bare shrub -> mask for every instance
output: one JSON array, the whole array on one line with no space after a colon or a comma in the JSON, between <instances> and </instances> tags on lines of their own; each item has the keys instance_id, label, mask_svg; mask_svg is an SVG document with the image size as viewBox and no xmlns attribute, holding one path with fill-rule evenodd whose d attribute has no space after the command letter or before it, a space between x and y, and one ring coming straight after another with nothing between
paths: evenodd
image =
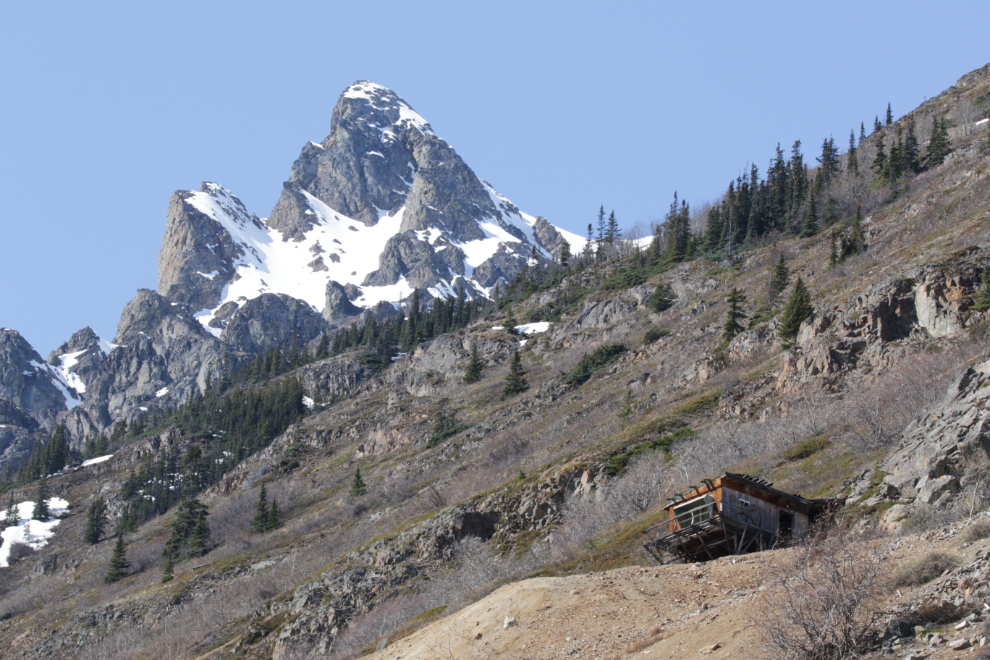
<instances>
[{"instance_id":1,"label":"bare shrub","mask_svg":"<svg viewBox=\"0 0 990 660\"><path fill-rule=\"evenodd\" d=\"M960 566L961 561L958 556L940 552L932 552L917 560L903 565L896 570L893 577L894 585L900 587L915 586L927 583L940 576L947 570Z\"/></svg>"},{"instance_id":2,"label":"bare shrub","mask_svg":"<svg viewBox=\"0 0 990 660\"><path fill-rule=\"evenodd\" d=\"M127 558L131 565L132 571L136 573L153 568L162 562L162 556L165 543L163 539L152 543L136 543L131 545L127 551Z\"/></svg>"},{"instance_id":3,"label":"bare shrub","mask_svg":"<svg viewBox=\"0 0 990 660\"><path fill-rule=\"evenodd\" d=\"M896 440L911 423L922 419L933 410L943 399L950 380L964 363L963 355L958 350L948 349L941 351L926 353L903 360L885 373L884 378L849 394L847 398L851 424L849 440L857 448L869 450L886 445Z\"/></svg>"},{"instance_id":4,"label":"bare shrub","mask_svg":"<svg viewBox=\"0 0 990 660\"><path fill-rule=\"evenodd\" d=\"M606 496L613 499L620 512L626 515L643 512L658 502L661 493L666 491L671 484L667 471L667 461L661 452L652 452L639 458L634 463L609 491Z\"/></svg>"},{"instance_id":5,"label":"bare shrub","mask_svg":"<svg viewBox=\"0 0 990 660\"><path fill-rule=\"evenodd\" d=\"M35 549L26 543L18 542L13 542L10 547L8 563L12 564L21 560L35 553Z\"/></svg>"},{"instance_id":6,"label":"bare shrub","mask_svg":"<svg viewBox=\"0 0 990 660\"><path fill-rule=\"evenodd\" d=\"M990 537L990 520L986 519L981 519L966 528L960 537L960 541L971 543Z\"/></svg>"},{"instance_id":7,"label":"bare shrub","mask_svg":"<svg viewBox=\"0 0 990 660\"><path fill-rule=\"evenodd\" d=\"M881 599L887 591L885 563L886 558L878 539L855 538L849 531L836 529L827 533L819 530L796 549L783 566L774 567L767 578L771 587L764 596L757 624L765 656L781 660L837 660L854 657L870 649L877 642L882 624Z\"/></svg>"}]
</instances>

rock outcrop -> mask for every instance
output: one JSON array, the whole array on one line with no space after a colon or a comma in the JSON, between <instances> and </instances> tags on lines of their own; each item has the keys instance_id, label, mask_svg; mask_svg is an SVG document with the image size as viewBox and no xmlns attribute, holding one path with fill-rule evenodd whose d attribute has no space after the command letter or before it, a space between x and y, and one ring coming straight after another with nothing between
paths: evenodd
<instances>
[{"instance_id":1,"label":"rock outcrop","mask_svg":"<svg viewBox=\"0 0 990 660\"><path fill-rule=\"evenodd\" d=\"M59 378L59 372L48 365L27 341L15 330L5 328L0 330L0 398L19 408L50 430L54 425L58 413L67 410L68 405L77 405L79 401L78 395Z\"/></svg>"},{"instance_id":2,"label":"rock outcrop","mask_svg":"<svg viewBox=\"0 0 990 660\"><path fill-rule=\"evenodd\" d=\"M297 346L301 347L327 330L328 326L324 318L307 303L283 294L266 293L245 303L234 312L220 336L221 341L235 351L250 355L267 350L296 337Z\"/></svg>"}]
</instances>

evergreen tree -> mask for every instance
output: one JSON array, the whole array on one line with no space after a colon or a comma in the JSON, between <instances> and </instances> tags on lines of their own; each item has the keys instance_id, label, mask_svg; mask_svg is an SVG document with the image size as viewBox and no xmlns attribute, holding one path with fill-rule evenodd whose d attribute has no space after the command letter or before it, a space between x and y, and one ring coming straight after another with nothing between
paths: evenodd
<instances>
[{"instance_id":1,"label":"evergreen tree","mask_svg":"<svg viewBox=\"0 0 990 660\"><path fill-rule=\"evenodd\" d=\"M847 171L854 175L858 174L858 162L855 139L854 130L850 132L849 148L847 154Z\"/></svg>"},{"instance_id":2,"label":"evergreen tree","mask_svg":"<svg viewBox=\"0 0 990 660\"><path fill-rule=\"evenodd\" d=\"M859 140L860 145L864 139L866 138L865 130L865 126L863 122L861 122Z\"/></svg>"},{"instance_id":3,"label":"evergreen tree","mask_svg":"<svg viewBox=\"0 0 990 660\"><path fill-rule=\"evenodd\" d=\"M315 358L318 360L324 359L329 356L329 350L327 334L326 332L321 334L321 338L316 351Z\"/></svg>"},{"instance_id":4,"label":"evergreen tree","mask_svg":"<svg viewBox=\"0 0 990 660\"><path fill-rule=\"evenodd\" d=\"M865 239L862 224L861 205L858 204L851 229L851 235L850 246L852 252L859 252L865 250Z\"/></svg>"},{"instance_id":5,"label":"evergreen tree","mask_svg":"<svg viewBox=\"0 0 990 660\"><path fill-rule=\"evenodd\" d=\"M582 251L582 257L586 262L591 260L593 256L593 247L594 243L593 234L593 227L592 223L588 223L586 242Z\"/></svg>"},{"instance_id":6,"label":"evergreen tree","mask_svg":"<svg viewBox=\"0 0 990 660\"><path fill-rule=\"evenodd\" d=\"M70 459L70 452L68 443L66 437L64 422L60 422L53 433L50 442L46 445L45 458L45 464L44 468L47 474L57 472L63 469Z\"/></svg>"},{"instance_id":7,"label":"evergreen tree","mask_svg":"<svg viewBox=\"0 0 990 660\"><path fill-rule=\"evenodd\" d=\"M789 282L789 270L784 259L784 255L780 252L778 261L773 270L770 281L769 292L771 306L776 299L786 288Z\"/></svg>"},{"instance_id":8,"label":"evergreen tree","mask_svg":"<svg viewBox=\"0 0 990 660\"><path fill-rule=\"evenodd\" d=\"M600 259L602 255L602 247L605 241L605 236L606 228L604 208L602 204L598 215L597 236L596 238L597 254Z\"/></svg>"},{"instance_id":9,"label":"evergreen tree","mask_svg":"<svg viewBox=\"0 0 990 660\"><path fill-rule=\"evenodd\" d=\"M932 132L927 149L929 167L941 165L951 150L947 127L945 120L935 116L933 120Z\"/></svg>"},{"instance_id":10,"label":"evergreen tree","mask_svg":"<svg viewBox=\"0 0 990 660\"><path fill-rule=\"evenodd\" d=\"M174 560L171 551L166 552L166 561L162 576L161 583L166 583L174 579Z\"/></svg>"},{"instance_id":11,"label":"evergreen tree","mask_svg":"<svg viewBox=\"0 0 990 660\"><path fill-rule=\"evenodd\" d=\"M126 547L124 541L123 535L118 535L117 540L109 565L109 569L103 580L107 583L114 583L126 576L126 569L130 566L129 562L126 558Z\"/></svg>"},{"instance_id":12,"label":"evergreen tree","mask_svg":"<svg viewBox=\"0 0 990 660\"><path fill-rule=\"evenodd\" d=\"M837 251L836 242L836 234L834 230L830 234L830 257L829 259L830 267L834 267L839 261L839 256Z\"/></svg>"},{"instance_id":13,"label":"evergreen tree","mask_svg":"<svg viewBox=\"0 0 990 660\"><path fill-rule=\"evenodd\" d=\"M882 125L878 117L875 117L874 127L873 131L874 133L882 129Z\"/></svg>"},{"instance_id":14,"label":"evergreen tree","mask_svg":"<svg viewBox=\"0 0 990 660\"><path fill-rule=\"evenodd\" d=\"M209 549L209 537L210 533L209 528L206 522L206 507L203 505L199 505L203 507L202 515L198 515L195 519L191 532L189 545L188 556L192 557L196 557L205 555Z\"/></svg>"},{"instance_id":15,"label":"evergreen tree","mask_svg":"<svg viewBox=\"0 0 990 660\"><path fill-rule=\"evenodd\" d=\"M32 518L41 521L47 521L50 516L47 499L48 499L47 486L47 476L42 474L37 488Z\"/></svg>"},{"instance_id":16,"label":"evergreen tree","mask_svg":"<svg viewBox=\"0 0 990 660\"><path fill-rule=\"evenodd\" d=\"M106 503L102 496L97 495L87 510L87 523L84 532L84 541L91 545L97 544L102 536L106 527L109 523L108 519Z\"/></svg>"},{"instance_id":17,"label":"evergreen tree","mask_svg":"<svg viewBox=\"0 0 990 660\"><path fill-rule=\"evenodd\" d=\"M824 220L824 226L831 226L839 221L837 206L837 200L833 197L830 196L827 201L826 212Z\"/></svg>"},{"instance_id":18,"label":"evergreen tree","mask_svg":"<svg viewBox=\"0 0 990 660\"><path fill-rule=\"evenodd\" d=\"M259 498L256 507L256 513L250 526L250 530L256 532L262 532L266 531L269 517L269 507L266 487L263 483L259 493Z\"/></svg>"},{"instance_id":19,"label":"evergreen tree","mask_svg":"<svg viewBox=\"0 0 990 660\"><path fill-rule=\"evenodd\" d=\"M605 240L608 244L613 244L618 239L620 232L617 220L615 216L614 210L612 210L609 216L606 229Z\"/></svg>"},{"instance_id":20,"label":"evergreen tree","mask_svg":"<svg viewBox=\"0 0 990 660\"><path fill-rule=\"evenodd\" d=\"M4 521L5 526L10 527L17 526L19 522L19 512L14 500L13 492L9 492L8 505L6 511Z\"/></svg>"},{"instance_id":21,"label":"evergreen tree","mask_svg":"<svg viewBox=\"0 0 990 660\"><path fill-rule=\"evenodd\" d=\"M890 126L893 122L893 118L892 111L890 103L888 103L886 114L886 118L885 120L886 126Z\"/></svg>"},{"instance_id":22,"label":"evergreen tree","mask_svg":"<svg viewBox=\"0 0 990 660\"><path fill-rule=\"evenodd\" d=\"M570 244L566 240L562 240L560 252L559 261L561 268L566 269L569 267L569 262L571 257Z\"/></svg>"},{"instance_id":23,"label":"evergreen tree","mask_svg":"<svg viewBox=\"0 0 990 660\"><path fill-rule=\"evenodd\" d=\"M517 323L513 313L511 305L507 307L506 313L506 317L504 323L504 328L506 332L513 335L517 334L516 327Z\"/></svg>"},{"instance_id":24,"label":"evergreen tree","mask_svg":"<svg viewBox=\"0 0 990 660\"><path fill-rule=\"evenodd\" d=\"M977 296L974 298L974 303L969 309L976 311L984 311L990 308L990 269L985 267L982 272L981 277L982 285Z\"/></svg>"},{"instance_id":25,"label":"evergreen tree","mask_svg":"<svg viewBox=\"0 0 990 660\"><path fill-rule=\"evenodd\" d=\"M733 287L727 299L728 304L727 317L723 329L722 338L723 342L729 342L737 335L745 329L740 321L746 319L741 309L741 305L746 302L746 297L743 292L738 289Z\"/></svg>"},{"instance_id":26,"label":"evergreen tree","mask_svg":"<svg viewBox=\"0 0 990 660\"><path fill-rule=\"evenodd\" d=\"M812 315L813 311L810 295L800 276L799 275L782 313L780 325L778 329L778 335L784 342L789 344L795 339L802 322Z\"/></svg>"},{"instance_id":27,"label":"evergreen tree","mask_svg":"<svg viewBox=\"0 0 990 660\"><path fill-rule=\"evenodd\" d=\"M471 358L465 372L464 382L469 384L477 382L480 378L482 373L482 364L478 352L477 342L475 342L472 347Z\"/></svg>"},{"instance_id":28,"label":"evergreen tree","mask_svg":"<svg viewBox=\"0 0 990 660\"><path fill-rule=\"evenodd\" d=\"M902 154L903 169L913 172L917 172L920 164L918 142L916 135L914 117L909 120L907 136L904 143Z\"/></svg>"},{"instance_id":29,"label":"evergreen tree","mask_svg":"<svg viewBox=\"0 0 990 660\"><path fill-rule=\"evenodd\" d=\"M883 172L886 165L887 157L884 148L884 134L881 128L877 138L877 150L874 160L871 165L871 168L875 170L879 173Z\"/></svg>"},{"instance_id":30,"label":"evergreen tree","mask_svg":"<svg viewBox=\"0 0 990 660\"><path fill-rule=\"evenodd\" d=\"M627 389L623 404L623 405L616 414L620 421L624 423L634 414L633 401L631 389Z\"/></svg>"},{"instance_id":31,"label":"evergreen tree","mask_svg":"<svg viewBox=\"0 0 990 660\"><path fill-rule=\"evenodd\" d=\"M528 384L525 378L525 372L521 364L520 354L516 350L510 363L510 368L502 394L502 400L523 392L528 389Z\"/></svg>"},{"instance_id":32,"label":"evergreen tree","mask_svg":"<svg viewBox=\"0 0 990 660\"><path fill-rule=\"evenodd\" d=\"M163 555L172 554L175 559L181 557L184 549L187 557L193 557L205 553L209 535L209 530L205 520L208 514L208 508L196 499L187 499L180 504L171 525L170 536L163 551Z\"/></svg>"},{"instance_id":33,"label":"evergreen tree","mask_svg":"<svg viewBox=\"0 0 990 660\"><path fill-rule=\"evenodd\" d=\"M367 488L365 483L362 478L359 466L355 471L354 477L352 481L350 492L350 496L355 497L359 497L367 494Z\"/></svg>"},{"instance_id":34,"label":"evergreen tree","mask_svg":"<svg viewBox=\"0 0 990 660\"><path fill-rule=\"evenodd\" d=\"M817 219L817 209L815 200L815 196L813 193L809 195L808 204L800 237L811 237L818 233L819 227Z\"/></svg>"},{"instance_id":35,"label":"evergreen tree","mask_svg":"<svg viewBox=\"0 0 990 660\"><path fill-rule=\"evenodd\" d=\"M268 532L273 531L281 527L281 518L277 502L277 500L273 499L268 512L268 516L265 527L265 531Z\"/></svg>"},{"instance_id":36,"label":"evergreen tree","mask_svg":"<svg viewBox=\"0 0 990 660\"><path fill-rule=\"evenodd\" d=\"M656 288L651 296L650 307L654 312L659 313L669 308L673 305L673 301L671 297L671 292L667 284L661 282Z\"/></svg>"}]
</instances>

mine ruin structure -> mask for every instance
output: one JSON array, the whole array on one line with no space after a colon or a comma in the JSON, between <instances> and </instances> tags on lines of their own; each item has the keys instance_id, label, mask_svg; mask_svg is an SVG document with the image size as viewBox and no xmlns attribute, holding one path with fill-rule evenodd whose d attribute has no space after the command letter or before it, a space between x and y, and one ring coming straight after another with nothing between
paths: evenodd
<instances>
[{"instance_id":1,"label":"mine ruin structure","mask_svg":"<svg viewBox=\"0 0 990 660\"><path fill-rule=\"evenodd\" d=\"M660 563L704 561L725 556L757 551L788 544L807 535L816 521L832 510L833 500L808 499L772 488L772 483L735 473L724 473L715 479L707 479L687 492L669 499L665 507L667 514L666 521L648 530L652 538L643 545Z\"/></svg>"}]
</instances>

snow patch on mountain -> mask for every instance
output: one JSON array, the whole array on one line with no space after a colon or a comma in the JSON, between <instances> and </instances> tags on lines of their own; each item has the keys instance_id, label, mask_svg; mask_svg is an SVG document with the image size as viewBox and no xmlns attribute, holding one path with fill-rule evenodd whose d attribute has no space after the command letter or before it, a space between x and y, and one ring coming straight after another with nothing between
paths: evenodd
<instances>
[{"instance_id":1,"label":"snow patch on mountain","mask_svg":"<svg viewBox=\"0 0 990 660\"><path fill-rule=\"evenodd\" d=\"M47 545L48 540L54 536L54 529L61 521L57 516L63 515L68 508L68 502L61 498L53 497L47 500L50 516L46 521L32 520L35 506L34 502L22 502L15 505L18 520L16 524L9 527L0 532L3 542L0 546L0 567L9 567L10 550L14 543L20 543L28 545L37 550Z\"/></svg>"},{"instance_id":2,"label":"snow patch on mountain","mask_svg":"<svg viewBox=\"0 0 990 660\"><path fill-rule=\"evenodd\" d=\"M35 375L45 374L62 394L65 400L66 407L70 410L82 403L82 399L65 377L61 369L52 366L46 363L39 363L33 360L29 360L29 364L34 368ZM75 354L77 357L82 352Z\"/></svg>"},{"instance_id":3,"label":"snow patch on mountain","mask_svg":"<svg viewBox=\"0 0 990 660\"><path fill-rule=\"evenodd\" d=\"M87 349L75 352L64 354L60 357L60 365L58 368L62 375L63 380L80 394L85 393L86 386L81 377L77 374L71 371L72 367L78 364L78 358L85 353Z\"/></svg>"}]
</instances>

